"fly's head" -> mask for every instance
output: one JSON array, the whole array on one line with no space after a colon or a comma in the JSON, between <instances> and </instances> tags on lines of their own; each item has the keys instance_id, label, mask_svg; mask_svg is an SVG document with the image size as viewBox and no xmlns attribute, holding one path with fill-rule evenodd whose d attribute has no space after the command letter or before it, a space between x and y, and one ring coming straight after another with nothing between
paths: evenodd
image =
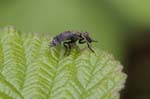
<instances>
[{"instance_id":1,"label":"fly's head","mask_svg":"<svg viewBox=\"0 0 150 99\"><path fill-rule=\"evenodd\" d=\"M83 34L82 32L83 37L85 38L88 43L96 42L98 41L94 40L90 37L88 32L84 32Z\"/></svg>"}]
</instances>

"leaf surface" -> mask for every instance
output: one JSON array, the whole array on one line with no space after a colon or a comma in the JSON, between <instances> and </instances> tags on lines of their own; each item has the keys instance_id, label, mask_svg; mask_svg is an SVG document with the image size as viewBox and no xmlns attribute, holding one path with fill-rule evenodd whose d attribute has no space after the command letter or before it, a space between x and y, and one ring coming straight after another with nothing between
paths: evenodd
<instances>
[{"instance_id":1,"label":"leaf surface","mask_svg":"<svg viewBox=\"0 0 150 99\"><path fill-rule=\"evenodd\" d=\"M126 76L122 71L123 66L117 61L113 57L113 56L104 51L100 50L96 50L96 54L92 53L88 50L80 52L73 49L69 56L63 56L64 51L64 47L60 46L49 48L50 36L46 35L46 36L40 34L32 33L25 34L17 31L12 27L7 27L4 31L0 30L0 98L5 99L119 99L119 91L123 88Z\"/></svg>"}]
</instances>

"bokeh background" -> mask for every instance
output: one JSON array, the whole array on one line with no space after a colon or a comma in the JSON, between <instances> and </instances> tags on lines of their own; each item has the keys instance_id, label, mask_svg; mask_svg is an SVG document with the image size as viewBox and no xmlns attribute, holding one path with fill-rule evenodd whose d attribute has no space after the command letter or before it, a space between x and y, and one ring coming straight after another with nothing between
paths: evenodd
<instances>
[{"instance_id":1,"label":"bokeh background","mask_svg":"<svg viewBox=\"0 0 150 99\"><path fill-rule=\"evenodd\" d=\"M150 0L0 0L0 27L11 25L15 26L18 29L24 32L33 32L50 33L53 37L57 34L66 30L80 31L83 32L87 31L94 39L100 41L92 45L94 46L107 51L113 54L115 58L121 61L124 66L124 70L128 75L128 77L125 89L121 93L121 99L150 99Z\"/></svg>"}]
</instances>

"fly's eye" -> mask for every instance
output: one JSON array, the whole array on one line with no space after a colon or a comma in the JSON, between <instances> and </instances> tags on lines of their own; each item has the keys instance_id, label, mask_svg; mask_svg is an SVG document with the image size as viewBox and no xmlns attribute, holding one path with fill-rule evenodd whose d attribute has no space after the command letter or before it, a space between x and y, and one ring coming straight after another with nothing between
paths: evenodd
<instances>
[{"instance_id":1,"label":"fly's eye","mask_svg":"<svg viewBox=\"0 0 150 99\"><path fill-rule=\"evenodd\" d=\"M84 32L83 34L86 38L89 34L88 32Z\"/></svg>"},{"instance_id":2,"label":"fly's eye","mask_svg":"<svg viewBox=\"0 0 150 99\"><path fill-rule=\"evenodd\" d=\"M88 35L90 33L86 32L84 33Z\"/></svg>"}]
</instances>

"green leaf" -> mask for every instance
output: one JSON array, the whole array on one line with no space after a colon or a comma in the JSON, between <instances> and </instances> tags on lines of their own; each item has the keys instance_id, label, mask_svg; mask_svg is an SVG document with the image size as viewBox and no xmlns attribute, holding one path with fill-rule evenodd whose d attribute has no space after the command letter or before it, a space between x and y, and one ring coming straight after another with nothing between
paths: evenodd
<instances>
[{"instance_id":1,"label":"green leaf","mask_svg":"<svg viewBox=\"0 0 150 99\"><path fill-rule=\"evenodd\" d=\"M25 34L17 31L12 27L8 27L4 29L6 30L0 31L0 98L3 99L119 99L119 91L123 88L126 76L122 71L123 66L117 61L113 57L113 56L104 51L100 50L96 50L96 54L89 51L88 49L83 51L77 51L74 48L69 56L63 56L64 51L64 47L60 46L49 48L50 36L45 34L45 35L40 34L36 33L31 33Z\"/></svg>"}]
</instances>

